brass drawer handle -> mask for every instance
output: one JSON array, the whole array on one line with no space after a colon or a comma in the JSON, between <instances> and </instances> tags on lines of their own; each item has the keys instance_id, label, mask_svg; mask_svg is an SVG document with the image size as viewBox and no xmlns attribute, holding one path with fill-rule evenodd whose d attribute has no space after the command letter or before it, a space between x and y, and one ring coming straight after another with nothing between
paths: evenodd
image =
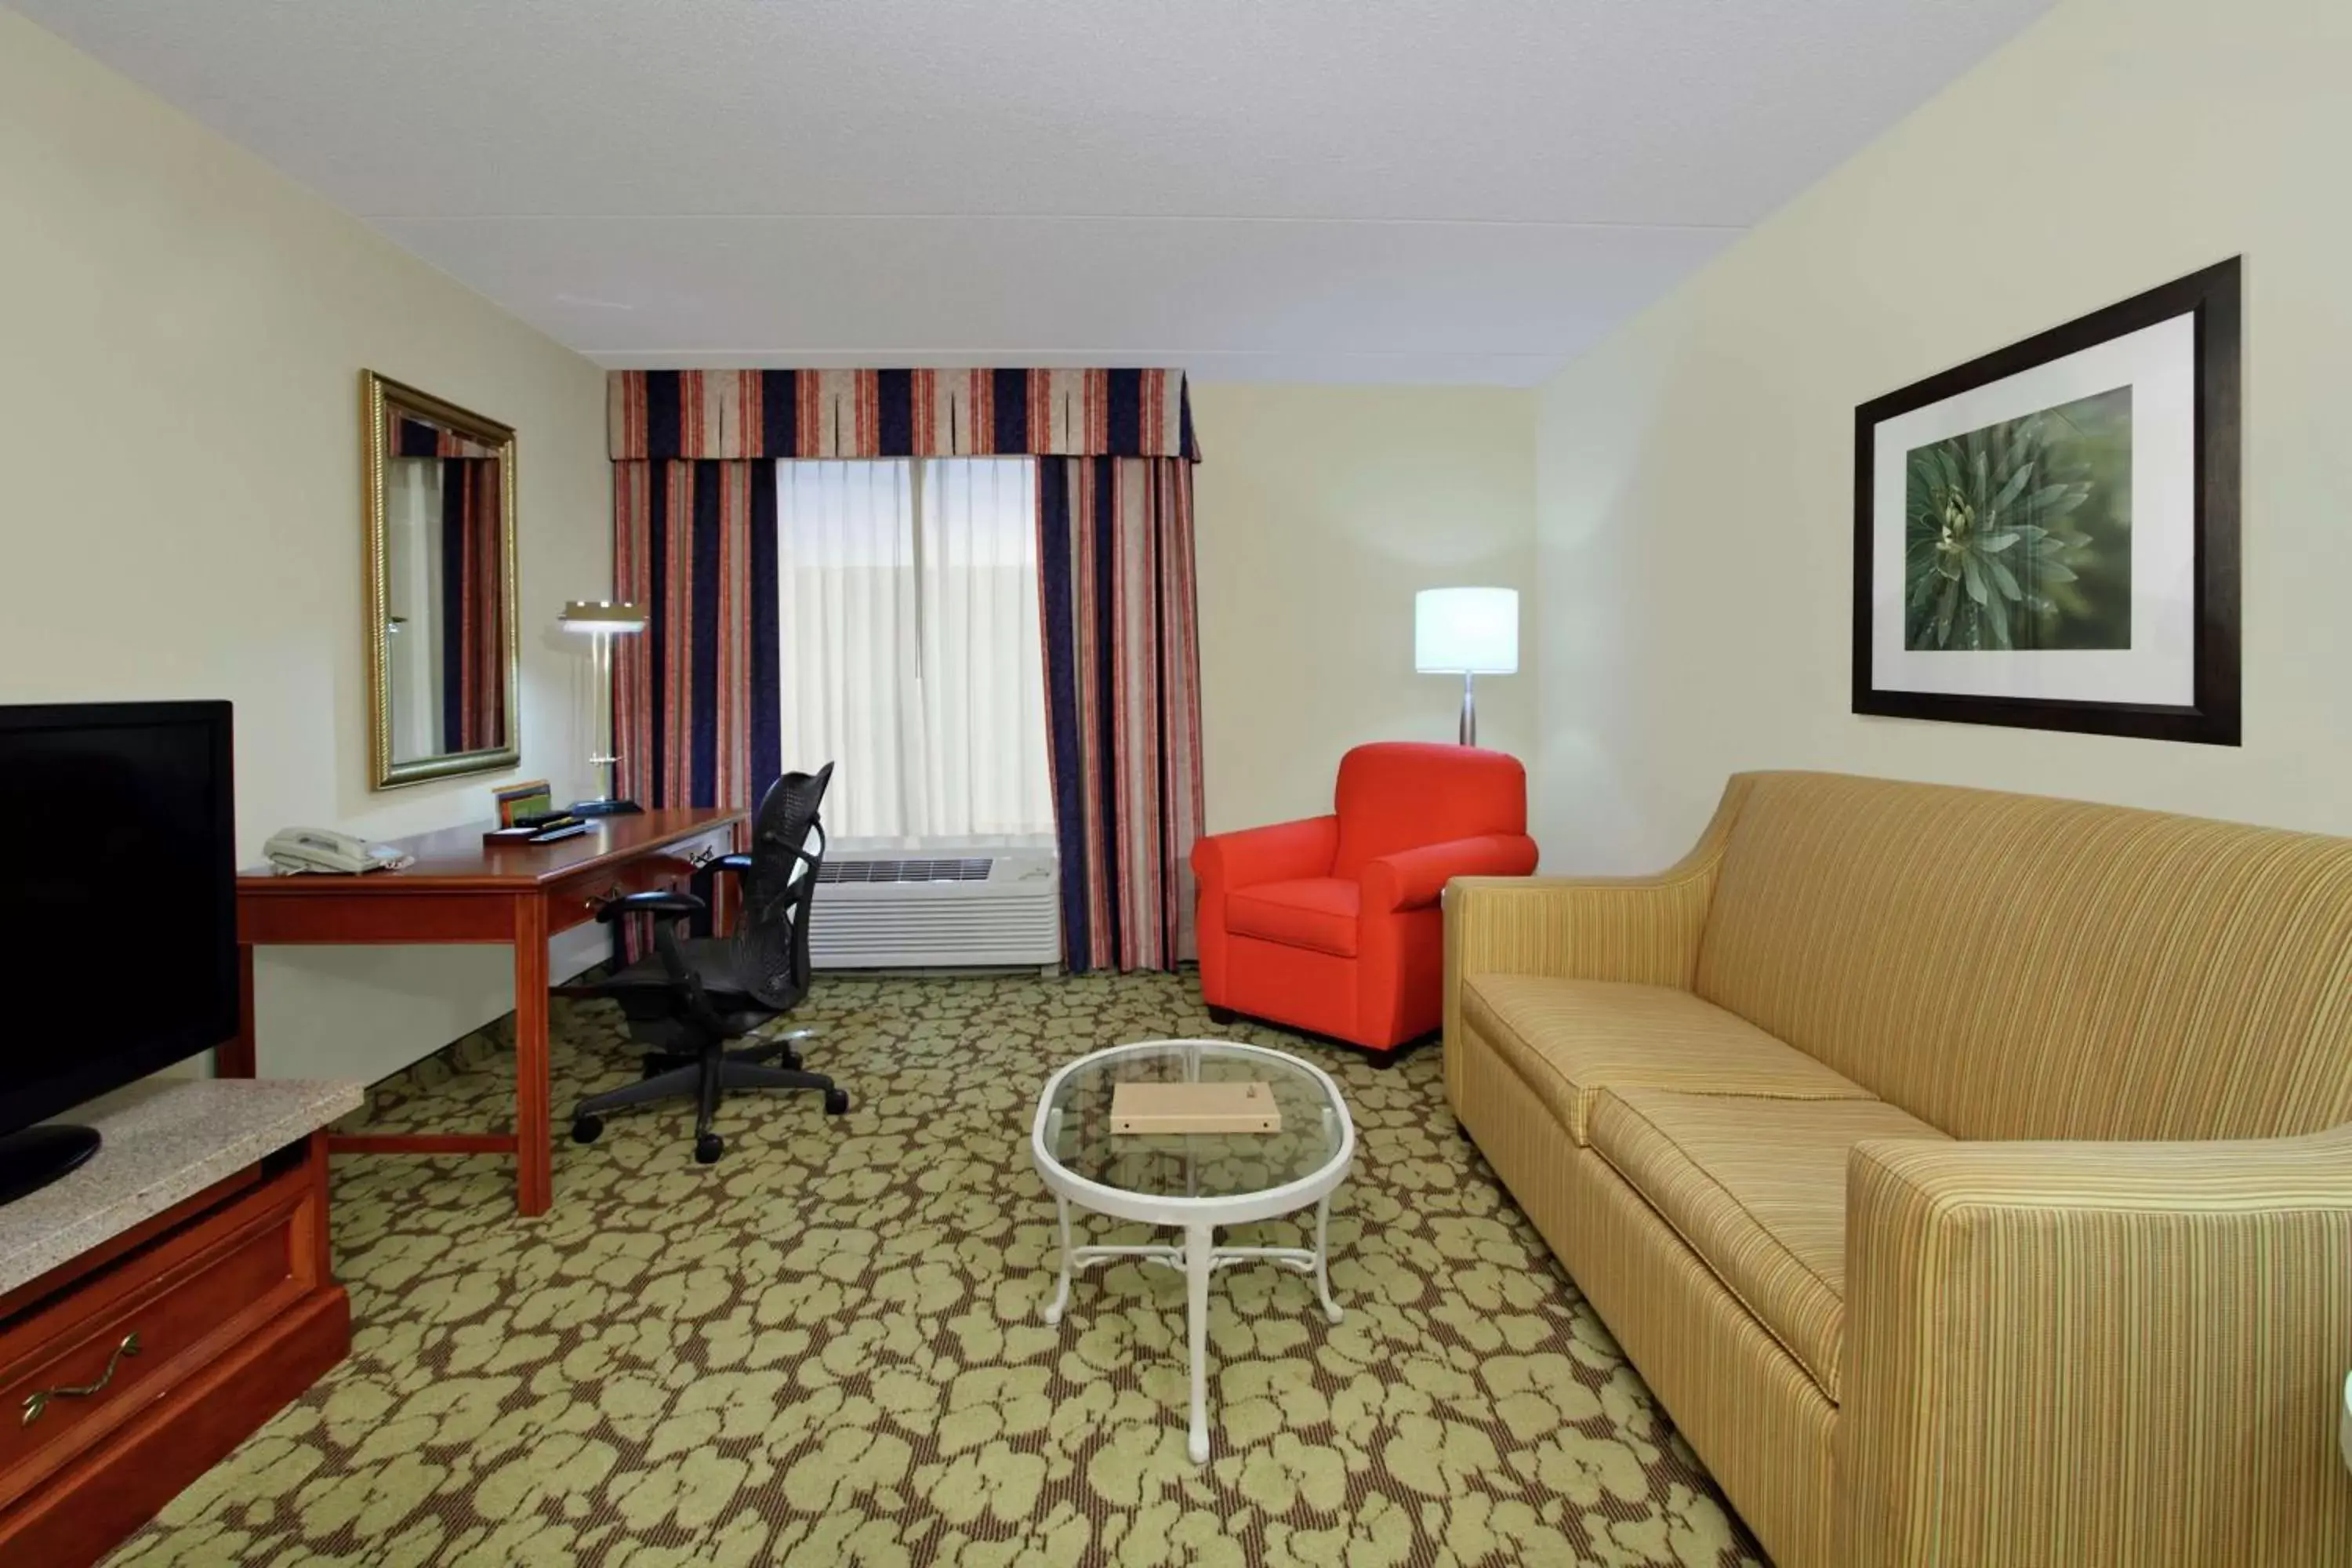
<instances>
[{"instance_id":1,"label":"brass drawer handle","mask_svg":"<svg viewBox=\"0 0 2352 1568\"><path fill-rule=\"evenodd\" d=\"M104 1391L110 1384L121 1361L139 1352L139 1335L134 1331L126 1336L115 1349L100 1376L93 1383L80 1386L59 1386L33 1393L23 1400L22 1425L28 1426L42 1415L52 1399L89 1397Z\"/></svg>"}]
</instances>

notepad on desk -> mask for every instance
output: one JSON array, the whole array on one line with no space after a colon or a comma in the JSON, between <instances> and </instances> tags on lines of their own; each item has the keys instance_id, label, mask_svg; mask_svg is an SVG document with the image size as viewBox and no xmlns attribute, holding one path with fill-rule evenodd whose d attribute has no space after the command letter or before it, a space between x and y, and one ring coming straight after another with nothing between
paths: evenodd
<instances>
[{"instance_id":1,"label":"notepad on desk","mask_svg":"<svg viewBox=\"0 0 2352 1568\"><path fill-rule=\"evenodd\" d=\"M1114 1085L1110 1117L1113 1132L1137 1134L1212 1133L1269 1133L1280 1131L1281 1115L1268 1084L1254 1081L1181 1082L1127 1081Z\"/></svg>"}]
</instances>

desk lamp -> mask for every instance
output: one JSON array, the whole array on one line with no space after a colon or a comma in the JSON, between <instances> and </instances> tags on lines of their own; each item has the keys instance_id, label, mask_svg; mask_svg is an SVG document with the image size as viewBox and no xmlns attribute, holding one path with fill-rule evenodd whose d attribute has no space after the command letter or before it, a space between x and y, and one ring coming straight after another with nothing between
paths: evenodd
<instances>
[{"instance_id":1,"label":"desk lamp","mask_svg":"<svg viewBox=\"0 0 2352 1568\"><path fill-rule=\"evenodd\" d=\"M593 730L597 737L590 759L591 766L605 769L606 787L604 797L575 803L568 809L574 816L636 815L643 809L637 803L618 797L618 752L614 730L613 653L614 637L642 633L647 626L647 613L641 605L599 601L567 602L559 618L562 629L591 637L592 671L597 716Z\"/></svg>"}]
</instances>

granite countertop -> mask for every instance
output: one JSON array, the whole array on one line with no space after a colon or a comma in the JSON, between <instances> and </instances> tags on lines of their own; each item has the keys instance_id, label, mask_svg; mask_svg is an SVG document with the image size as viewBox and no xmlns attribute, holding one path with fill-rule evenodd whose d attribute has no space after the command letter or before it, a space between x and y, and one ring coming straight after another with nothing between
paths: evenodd
<instances>
[{"instance_id":1,"label":"granite countertop","mask_svg":"<svg viewBox=\"0 0 2352 1568\"><path fill-rule=\"evenodd\" d=\"M364 1089L356 1082L281 1079L185 1079L156 1078L140 1081L80 1108L65 1119L99 1128L104 1143L89 1163L35 1194L0 1206L0 1294L13 1289L360 1107Z\"/></svg>"}]
</instances>

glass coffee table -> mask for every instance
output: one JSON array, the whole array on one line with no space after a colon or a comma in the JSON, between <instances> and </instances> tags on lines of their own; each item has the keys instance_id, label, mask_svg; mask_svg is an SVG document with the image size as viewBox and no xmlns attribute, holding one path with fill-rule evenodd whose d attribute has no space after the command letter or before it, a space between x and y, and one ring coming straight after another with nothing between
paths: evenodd
<instances>
[{"instance_id":1,"label":"glass coffee table","mask_svg":"<svg viewBox=\"0 0 2352 1568\"><path fill-rule=\"evenodd\" d=\"M1043 1320L1056 1325L1069 1303L1072 1268L1110 1258L1134 1258L1186 1275L1191 1396L1190 1456L1198 1464L1209 1457L1205 1392L1207 1290L1214 1270L1244 1263L1269 1263L1311 1276L1322 1308L1331 1323L1341 1320L1328 1286L1328 1199L1350 1169L1355 1143L1351 1120L1335 1082L1320 1069L1284 1052L1229 1040L1174 1039L1118 1046L1088 1055L1057 1070L1041 1095L1033 1130L1033 1158L1057 1205L1060 1242L1060 1279ZM1112 1091L1122 1081L1260 1081L1268 1085L1280 1112L1280 1131L1270 1133L1119 1133L1112 1131ZM1113 1217L1183 1230L1182 1243L1074 1247L1070 1216L1073 1205ZM1292 1214L1310 1206L1316 1210L1313 1248L1217 1245L1214 1229Z\"/></svg>"}]
</instances>

